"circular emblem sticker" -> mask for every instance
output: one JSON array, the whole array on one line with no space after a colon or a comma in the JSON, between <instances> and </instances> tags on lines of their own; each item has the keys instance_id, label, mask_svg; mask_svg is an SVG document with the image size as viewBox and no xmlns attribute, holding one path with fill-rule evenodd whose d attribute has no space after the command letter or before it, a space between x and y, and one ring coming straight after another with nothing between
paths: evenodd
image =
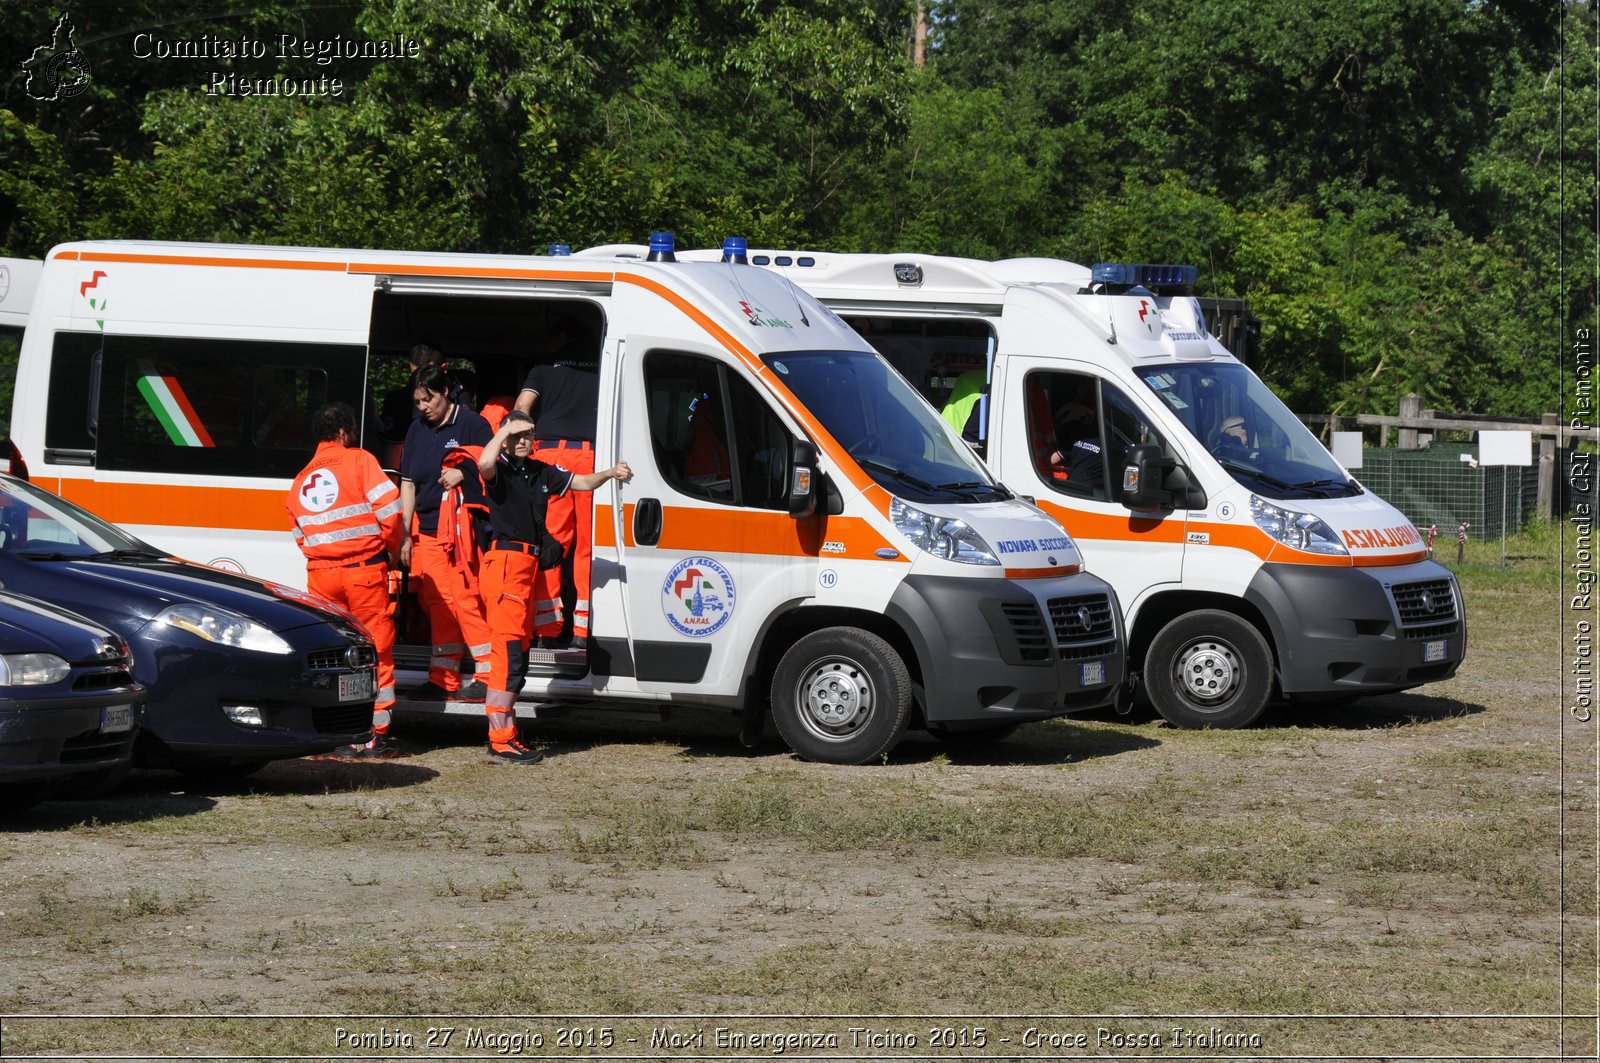
<instances>
[{"instance_id":1,"label":"circular emblem sticker","mask_svg":"<svg viewBox=\"0 0 1600 1063\"><path fill-rule=\"evenodd\" d=\"M319 513L328 509L338 500L339 486L337 479L325 470L319 469L307 476L300 488L300 498L306 509L314 513Z\"/></svg>"},{"instance_id":2,"label":"circular emblem sticker","mask_svg":"<svg viewBox=\"0 0 1600 1063\"><path fill-rule=\"evenodd\" d=\"M1231 502L1222 502L1217 508L1217 514L1220 519L1225 520L1231 520L1234 512L1234 508Z\"/></svg>"},{"instance_id":3,"label":"circular emblem sticker","mask_svg":"<svg viewBox=\"0 0 1600 1063\"><path fill-rule=\"evenodd\" d=\"M695 638L710 636L726 625L734 610L736 596L734 582L728 570L717 561L704 557L692 557L680 561L667 576L662 587L662 606L664 615L673 628L681 634Z\"/></svg>"}]
</instances>

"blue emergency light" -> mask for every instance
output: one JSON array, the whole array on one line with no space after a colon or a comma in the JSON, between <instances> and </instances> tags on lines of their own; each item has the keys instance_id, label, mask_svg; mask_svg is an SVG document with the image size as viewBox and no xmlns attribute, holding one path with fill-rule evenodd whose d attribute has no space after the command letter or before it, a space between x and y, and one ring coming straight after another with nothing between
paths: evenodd
<instances>
[{"instance_id":1,"label":"blue emergency light","mask_svg":"<svg viewBox=\"0 0 1600 1063\"><path fill-rule=\"evenodd\" d=\"M1091 268L1091 282L1117 288L1145 287L1153 291L1164 289L1192 289L1198 281L1198 267L1191 265L1138 264L1129 263L1096 263Z\"/></svg>"},{"instance_id":2,"label":"blue emergency light","mask_svg":"<svg viewBox=\"0 0 1600 1063\"><path fill-rule=\"evenodd\" d=\"M547 249L547 255L551 257L571 256L571 248L569 244L561 243L551 243Z\"/></svg>"},{"instance_id":3,"label":"blue emergency light","mask_svg":"<svg viewBox=\"0 0 1600 1063\"><path fill-rule=\"evenodd\" d=\"M745 237L729 236L723 239L721 261L739 264L748 264L748 242Z\"/></svg>"},{"instance_id":4,"label":"blue emergency light","mask_svg":"<svg viewBox=\"0 0 1600 1063\"><path fill-rule=\"evenodd\" d=\"M647 262L676 262L674 233L669 231L657 231L650 234Z\"/></svg>"}]
</instances>

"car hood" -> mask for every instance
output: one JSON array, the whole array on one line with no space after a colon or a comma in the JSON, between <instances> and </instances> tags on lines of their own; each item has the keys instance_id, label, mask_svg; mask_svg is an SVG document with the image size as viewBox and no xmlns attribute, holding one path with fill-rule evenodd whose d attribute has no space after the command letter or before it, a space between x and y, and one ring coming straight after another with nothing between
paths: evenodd
<instances>
[{"instance_id":1,"label":"car hood","mask_svg":"<svg viewBox=\"0 0 1600 1063\"><path fill-rule=\"evenodd\" d=\"M6 585L24 593L42 594L70 608L90 607L97 616L109 609L147 621L172 604L197 602L239 613L277 632L323 623L348 624L348 619L317 605L300 592L253 578L170 558L132 557L128 558L30 561L12 558L29 569L28 576L6 577Z\"/></svg>"},{"instance_id":2,"label":"car hood","mask_svg":"<svg viewBox=\"0 0 1600 1063\"><path fill-rule=\"evenodd\" d=\"M121 637L101 625L51 603L19 594L0 593L0 652L13 653L52 652L73 663L91 660L117 658L126 654L126 645Z\"/></svg>"}]
</instances>

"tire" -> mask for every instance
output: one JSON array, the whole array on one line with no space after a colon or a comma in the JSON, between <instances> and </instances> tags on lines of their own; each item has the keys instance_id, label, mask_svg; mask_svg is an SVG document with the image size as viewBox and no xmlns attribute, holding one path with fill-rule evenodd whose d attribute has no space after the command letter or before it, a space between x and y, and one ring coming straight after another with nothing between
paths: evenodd
<instances>
[{"instance_id":1,"label":"tire","mask_svg":"<svg viewBox=\"0 0 1600 1063\"><path fill-rule=\"evenodd\" d=\"M804 759L837 764L861 764L884 756L903 738L909 723L913 690L905 663L887 640L861 629L835 626L803 636L785 653L774 674L770 695L776 727L792 751Z\"/></svg>"},{"instance_id":2,"label":"tire","mask_svg":"<svg viewBox=\"0 0 1600 1063\"><path fill-rule=\"evenodd\" d=\"M1269 645L1257 629L1237 615L1217 610L1201 610L1178 617L1167 624L1152 642L1145 659L1144 682L1154 706L1169 723L1182 728L1234 729L1247 726L1258 718L1266 706L1273 684L1273 657Z\"/></svg>"}]
</instances>

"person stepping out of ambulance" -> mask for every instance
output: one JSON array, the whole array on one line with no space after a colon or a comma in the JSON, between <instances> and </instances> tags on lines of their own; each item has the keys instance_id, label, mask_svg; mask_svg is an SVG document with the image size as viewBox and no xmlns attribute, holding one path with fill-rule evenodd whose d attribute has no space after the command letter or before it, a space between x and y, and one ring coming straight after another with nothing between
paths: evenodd
<instances>
[{"instance_id":1,"label":"person stepping out of ambulance","mask_svg":"<svg viewBox=\"0 0 1600 1063\"><path fill-rule=\"evenodd\" d=\"M534 423L526 413L512 410L482 452L479 465L490 507L490 541L480 566L480 583L492 638L486 700L490 759L508 763L527 764L540 762L542 754L518 741L513 702L525 683L527 635L540 567L559 567L563 550L546 526L549 500L573 491L592 491L611 479L628 482L632 472L625 460L598 472L578 473L532 458Z\"/></svg>"},{"instance_id":2,"label":"person stepping out of ambulance","mask_svg":"<svg viewBox=\"0 0 1600 1063\"><path fill-rule=\"evenodd\" d=\"M372 740L365 745L343 747L329 756L338 759L388 759L397 755L397 748L389 733L395 697L393 653L396 635L389 585L389 570L398 553L402 533L400 492L382 470L376 458L357 446L358 428L353 408L337 401L319 408L310 423L317 449L311 461L294 479L286 501L294 538L306 557L308 590L349 610L364 626L375 644L377 667Z\"/></svg>"},{"instance_id":3,"label":"person stepping out of ambulance","mask_svg":"<svg viewBox=\"0 0 1600 1063\"><path fill-rule=\"evenodd\" d=\"M489 671L490 636L470 556L474 544L467 512L485 505L475 459L493 436L483 417L452 399L451 379L445 370L426 366L413 377L413 402L421 414L408 429L402 457L400 490L404 531L400 559L409 569L430 625L432 645L427 682L409 693L416 699L482 700L487 689L477 677L463 687L459 673L463 649L469 650L478 676ZM440 521L442 507L458 515L458 520Z\"/></svg>"}]
</instances>

